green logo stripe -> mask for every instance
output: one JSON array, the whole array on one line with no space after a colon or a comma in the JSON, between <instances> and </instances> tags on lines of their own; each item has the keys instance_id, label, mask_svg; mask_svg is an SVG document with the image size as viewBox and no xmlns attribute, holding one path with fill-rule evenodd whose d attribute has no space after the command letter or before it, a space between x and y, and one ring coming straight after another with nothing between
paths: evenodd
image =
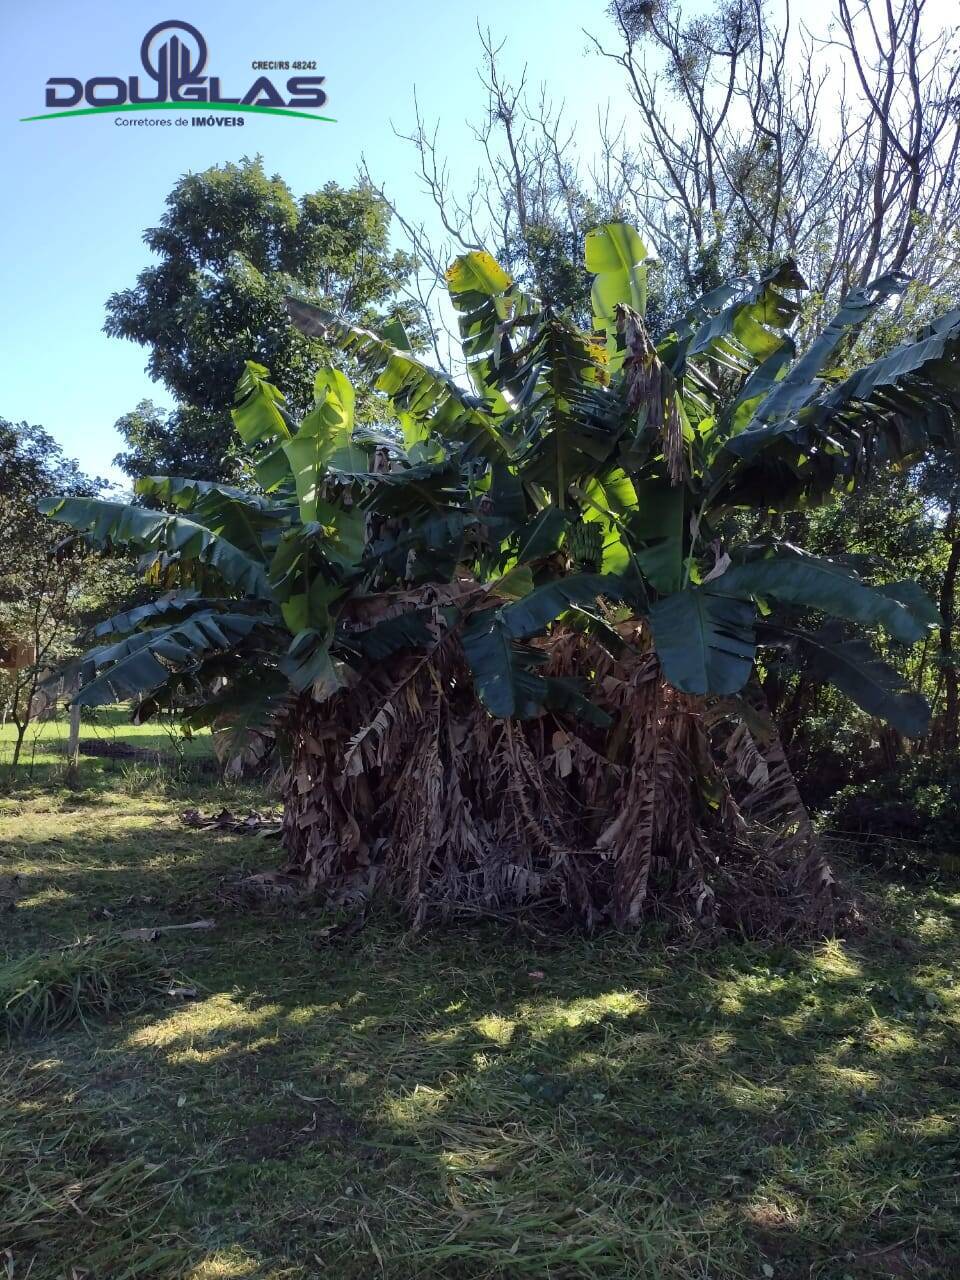
<instances>
[{"instance_id":1,"label":"green logo stripe","mask_svg":"<svg viewBox=\"0 0 960 1280\"><path fill-rule=\"evenodd\" d=\"M171 110L175 111L198 110L203 112L218 111L253 113L301 118L319 122L336 122L335 118L284 108L233 103L175 102L163 102L79 108L58 112L52 112L21 118L21 122L57 119L68 117L144 111Z\"/></svg>"}]
</instances>

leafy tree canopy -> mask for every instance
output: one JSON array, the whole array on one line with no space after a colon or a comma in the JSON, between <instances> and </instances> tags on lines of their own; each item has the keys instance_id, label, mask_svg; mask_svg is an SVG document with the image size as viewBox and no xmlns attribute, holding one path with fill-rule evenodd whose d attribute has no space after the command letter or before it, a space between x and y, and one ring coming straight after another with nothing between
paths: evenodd
<instances>
[{"instance_id":1,"label":"leafy tree canopy","mask_svg":"<svg viewBox=\"0 0 960 1280\"><path fill-rule=\"evenodd\" d=\"M412 266L410 255L389 250L389 212L368 186L347 191L332 183L297 200L279 176L268 177L259 158L214 167L182 178L171 192L161 224L145 232L144 241L158 260L140 273L134 286L110 296L105 331L149 348L148 372L171 392L178 405L170 414L144 401L116 424L129 446L116 460L133 477L168 468L212 479L239 474L227 406L246 359L253 358L272 368L295 412L305 412L311 401L316 352L288 322L283 299L292 289L358 324L382 324L391 319L410 322L409 310L394 298Z\"/></svg>"},{"instance_id":2,"label":"leafy tree canopy","mask_svg":"<svg viewBox=\"0 0 960 1280\"><path fill-rule=\"evenodd\" d=\"M41 426L0 420L0 572L0 700L3 715L14 723L16 731L12 768L16 766L33 712L34 696L41 673L74 652L73 635L96 611L112 613L136 585L126 558L109 558L87 555L84 540L66 536L39 513L36 503L39 494L54 493L72 500L90 500L103 489L103 481L86 476Z\"/></svg>"}]
</instances>

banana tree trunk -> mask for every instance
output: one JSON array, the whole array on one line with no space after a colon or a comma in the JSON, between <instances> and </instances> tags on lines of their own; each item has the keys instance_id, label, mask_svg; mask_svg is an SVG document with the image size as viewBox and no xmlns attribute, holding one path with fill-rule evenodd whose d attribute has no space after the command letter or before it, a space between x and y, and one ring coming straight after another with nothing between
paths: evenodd
<instances>
[{"instance_id":1,"label":"banana tree trunk","mask_svg":"<svg viewBox=\"0 0 960 1280\"><path fill-rule=\"evenodd\" d=\"M596 702L612 717L608 729L549 712L533 720L497 720L482 709L455 642L425 657L398 660L322 705L305 696L293 707L286 728L293 748L285 795L284 837L292 871L305 877L307 887L332 903L357 904L382 891L399 904L414 927L456 915L537 911L590 928L607 923L625 929L662 914L755 934L829 929L834 918L834 880L817 844L775 731L763 714L759 689L746 701L705 702L679 693L666 684L652 652L615 661L579 633L566 633L545 642L548 674L590 676Z\"/></svg>"}]
</instances>

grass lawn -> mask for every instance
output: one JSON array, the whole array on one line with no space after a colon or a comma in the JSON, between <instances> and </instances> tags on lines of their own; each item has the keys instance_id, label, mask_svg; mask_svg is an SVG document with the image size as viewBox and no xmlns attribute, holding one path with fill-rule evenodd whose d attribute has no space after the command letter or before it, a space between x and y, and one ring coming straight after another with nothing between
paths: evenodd
<instances>
[{"instance_id":1,"label":"grass lawn","mask_svg":"<svg viewBox=\"0 0 960 1280\"><path fill-rule=\"evenodd\" d=\"M81 757L87 748L104 752L103 756L94 756L98 763L85 765L84 778L87 785L101 783L119 776L124 779L131 773L162 761L167 771L175 773L183 765L191 766L195 771L214 759L209 731L201 730L187 738L178 730L155 720L139 725L130 724L128 707L113 706L97 708L84 713L80 731ZM69 734L68 716L61 710L56 717L31 724L28 728L22 749L19 773L28 783L47 782L54 785L60 780ZM0 726L0 784L9 768L16 739L16 729L12 723ZM125 748L134 749L129 756L107 754Z\"/></svg>"},{"instance_id":2,"label":"grass lawn","mask_svg":"<svg viewBox=\"0 0 960 1280\"><path fill-rule=\"evenodd\" d=\"M55 949L86 935L109 942L121 928L216 918L215 930L164 934L159 942L126 944L124 966L104 975L123 1014L51 1032L12 1035L0 1051L0 1275L11 1280L122 1280L131 1276L361 1279L431 1277L777 1278L960 1277L960 989L960 885L899 887L846 869L862 890L871 927L861 937L814 946L666 946L652 936L536 939L488 926L410 937L389 920L331 944L315 911L230 908L217 890L220 878L276 863L275 843L180 826L180 808L263 805L263 797L104 759L83 760L78 791L58 785L62 759L40 755L33 779L0 797L0 879L20 873L18 908L0 919L0 986L38 951L69 967ZM196 988L196 999L163 994L174 986Z\"/></svg>"}]
</instances>

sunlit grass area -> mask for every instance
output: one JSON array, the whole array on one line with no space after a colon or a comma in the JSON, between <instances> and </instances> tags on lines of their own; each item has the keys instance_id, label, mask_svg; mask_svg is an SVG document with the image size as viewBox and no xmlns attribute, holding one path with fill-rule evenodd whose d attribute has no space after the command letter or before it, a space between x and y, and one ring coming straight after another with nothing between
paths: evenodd
<instances>
[{"instance_id":1,"label":"sunlit grass area","mask_svg":"<svg viewBox=\"0 0 960 1280\"><path fill-rule=\"evenodd\" d=\"M184 770L197 774L215 767L209 730L200 730L187 737L177 726L156 720L137 725L131 723L129 707L109 706L84 711L80 731L81 757L84 761L84 777L87 784L124 782L131 772L162 766L168 773ZM66 754L69 736L69 717L61 709L55 716L29 724L24 741L18 771L19 780L49 785L62 780L66 770ZM16 726L8 722L0 726L0 785L7 784L17 735Z\"/></svg>"},{"instance_id":2,"label":"sunlit grass area","mask_svg":"<svg viewBox=\"0 0 960 1280\"><path fill-rule=\"evenodd\" d=\"M413 939L387 917L344 941L325 941L327 919L311 908L236 908L219 887L239 873L276 865L276 844L180 825L185 786L155 771L150 787L135 775L103 774L101 759L84 760L77 788L26 786L0 797L0 890L18 898L15 911L0 916L0 957L8 972L43 974L41 958L89 936L102 942L129 928L216 919L214 930L161 933L147 975L135 967L136 991L113 1017L97 1013L54 1032L8 1033L0 1076L0 1259L12 1276L263 1278L565 1277L782 1278L950 1277L960 1275L960 994L960 894L956 885L897 886L844 869L864 896L865 932L812 947L668 944L654 936L571 938L512 933L504 926L464 927ZM189 802L243 809L264 797L207 783Z\"/></svg>"}]
</instances>

